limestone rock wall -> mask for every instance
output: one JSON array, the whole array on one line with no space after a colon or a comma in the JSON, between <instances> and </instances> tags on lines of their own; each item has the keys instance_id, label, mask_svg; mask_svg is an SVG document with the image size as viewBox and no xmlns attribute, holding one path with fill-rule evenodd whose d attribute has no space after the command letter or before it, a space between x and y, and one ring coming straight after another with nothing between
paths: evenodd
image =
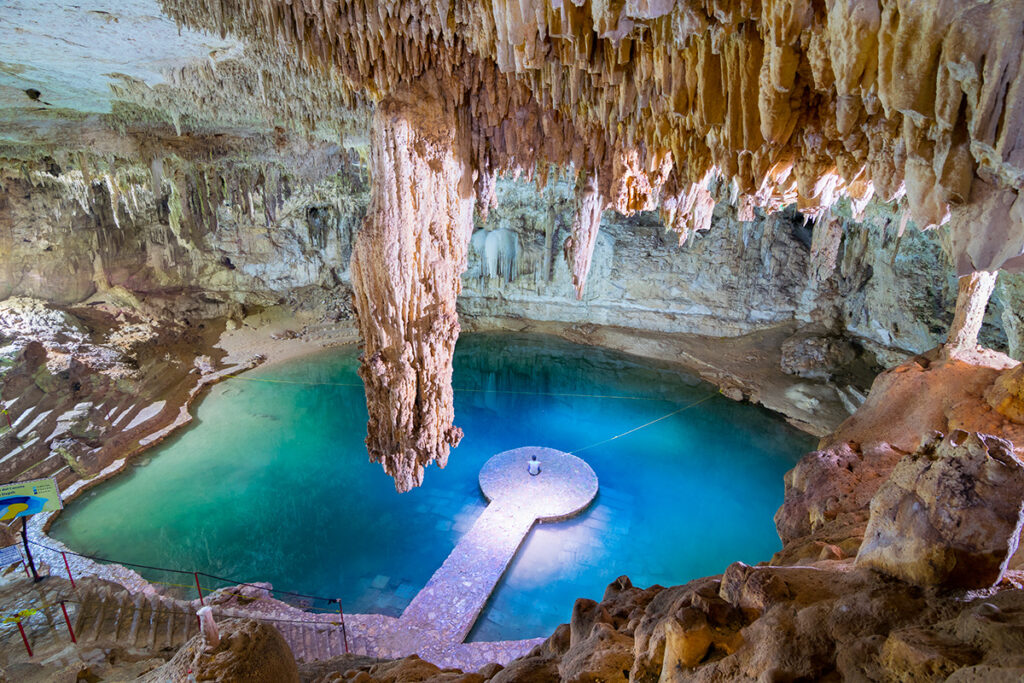
<instances>
[{"instance_id":1,"label":"limestone rock wall","mask_svg":"<svg viewBox=\"0 0 1024 683\"><path fill-rule=\"evenodd\" d=\"M58 304L75 304L107 290L122 290L146 305L200 318L243 314L245 308L283 303L320 306L327 311L349 309L346 283L353 240L365 208L366 180L361 172L344 171L348 157L328 150L325 163L336 170L314 184L289 179L287 174L251 166L252 186L241 185L235 197L211 198L207 188L224 185L215 162L199 169L183 161L178 169L166 158L156 172L119 171L92 178L78 170L51 165L51 170L4 177L0 200L0 296L34 296ZM237 177L246 175L246 168L232 168ZM154 176L160 191L153 193Z\"/></svg>"},{"instance_id":2,"label":"limestone rock wall","mask_svg":"<svg viewBox=\"0 0 1024 683\"><path fill-rule=\"evenodd\" d=\"M617 325L659 332L733 337L792 320L822 326L830 334L853 338L887 367L941 343L953 318L957 281L943 246L948 234L941 230L922 233L907 226L904 214L879 204L868 204L863 222L838 212L808 223L798 214L785 212L741 223L724 201L714 208L715 229L695 234L682 247L653 212L624 217L609 211L603 215L582 300L577 301L563 246L570 232L574 209L572 179L553 179L542 193L529 183L501 180L495 185L497 202L486 221L477 215L458 302L461 313L477 317L522 317L533 320ZM172 217L172 163L167 160L160 199L153 199L150 177L126 179L120 192L103 178L92 178L87 186L77 168L5 178L0 198L0 241L7 257L0 259L0 295L32 295L59 304L75 303L110 288L128 290L141 302L201 317L242 314L242 308L278 304L319 308L328 319L348 315L351 249L370 197L366 173L339 157L333 174L318 183L282 187L279 208L268 218L261 191L251 192L252 214L221 205L216 222ZM1020 358L1024 345L1024 277L1001 272L982 336L982 343ZM500 229L511 233L507 257L512 270L488 269L486 237Z\"/></svg>"},{"instance_id":3,"label":"limestone rock wall","mask_svg":"<svg viewBox=\"0 0 1024 683\"><path fill-rule=\"evenodd\" d=\"M942 231L922 232L906 228L906 214L877 203L869 204L861 221L839 211L811 222L792 211L740 222L725 201L714 208L714 230L695 234L682 246L652 212L626 217L604 212L581 302L575 300L573 280L562 247L570 235L574 209L573 188L568 180L551 180L542 193L530 184L499 180L496 205L485 222L478 219L459 308L467 316L519 316L533 320L615 325L669 333L697 334L713 337L737 336L789 321L818 324L840 337L849 337L867 348L885 368L944 341L956 306L957 278L944 249ZM1006 349L1008 335L1015 350L1020 347L1021 277L1002 272L981 337L990 348ZM516 271L510 278L488 271L484 247L487 233L508 229L516 234Z\"/></svg>"},{"instance_id":4,"label":"limestone rock wall","mask_svg":"<svg viewBox=\"0 0 1024 683\"><path fill-rule=\"evenodd\" d=\"M682 247L653 212L624 217L606 210L596 237L589 277L577 302L563 247L571 228L574 209L572 179L553 179L542 193L531 183L499 180L495 187L496 204L486 221L477 215L459 302L460 311L471 316L519 316L534 320L617 325L661 332L735 336L790 320L821 324L839 334L857 338L887 367L941 343L953 318L957 282L944 247L949 233L943 229L922 233L907 225L905 213L880 204L868 204L862 222L838 211L809 223L789 211L741 222L724 200L714 207L714 230L695 234ZM247 193L251 206L236 211L229 197L217 210L217 221L174 215L174 199L187 194L188 178L176 182L174 161L165 161L159 198L151 194L152 173L122 173L120 186L95 170L88 183L77 168L51 165L50 172L5 176L0 194L0 296L24 295L68 305L108 288L124 288L146 302L193 311L198 317L240 313L241 308L281 303L323 308L326 316L347 315L352 245L370 198L367 174L338 151L326 167L334 172L314 183L277 179L279 197L268 201L255 185ZM982 336L984 344L1021 358L1024 340L1024 277L1001 272ZM485 241L490 232L511 231L513 272L489 272ZM271 218L265 204L277 202Z\"/></svg>"}]
</instances>

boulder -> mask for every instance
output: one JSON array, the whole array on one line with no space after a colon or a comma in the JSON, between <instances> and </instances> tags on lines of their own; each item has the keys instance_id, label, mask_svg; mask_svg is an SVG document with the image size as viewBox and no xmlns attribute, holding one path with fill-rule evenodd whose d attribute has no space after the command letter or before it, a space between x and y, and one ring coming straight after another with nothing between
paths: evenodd
<instances>
[{"instance_id":1,"label":"boulder","mask_svg":"<svg viewBox=\"0 0 1024 683\"><path fill-rule=\"evenodd\" d=\"M663 624L665 639L664 643L663 678L669 678L674 670L681 668L692 668L702 661L715 640L713 632L703 612L692 608L683 611L681 619L667 618Z\"/></svg>"},{"instance_id":2,"label":"boulder","mask_svg":"<svg viewBox=\"0 0 1024 683\"><path fill-rule=\"evenodd\" d=\"M545 683L559 679L558 659L538 656L526 656L512 661L491 679L491 683Z\"/></svg>"},{"instance_id":3,"label":"boulder","mask_svg":"<svg viewBox=\"0 0 1024 683\"><path fill-rule=\"evenodd\" d=\"M1000 374L984 395L988 404L1000 414L1016 423L1024 423L1024 363Z\"/></svg>"},{"instance_id":4,"label":"boulder","mask_svg":"<svg viewBox=\"0 0 1024 683\"><path fill-rule=\"evenodd\" d=\"M905 453L885 443L876 443L863 447L855 443L841 443L830 448L808 453L784 476L785 491L783 504L776 513L774 519L780 537L785 544L806 536L838 518L851 515L866 521L868 503Z\"/></svg>"},{"instance_id":5,"label":"boulder","mask_svg":"<svg viewBox=\"0 0 1024 683\"><path fill-rule=\"evenodd\" d=\"M215 648L208 648L204 637L200 634L191 639L164 665L151 672L140 680L152 683L161 683L168 680L185 681L190 670L201 681L231 681L239 683L298 683L299 678L297 666L292 652L280 632L272 626L253 620L229 620L219 623L221 641Z\"/></svg>"},{"instance_id":6,"label":"boulder","mask_svg":"<svg viewBox=\"0 0 1024 683\"><path fill-rule=\"evenodd\" d=\"M788 600L792 597L785 581L781 579L775 571L766 571L761 568L749 566L741 562L735 562L727 568L721 579L720 597L733 606L739 609L751 619L755 619L773 605Z\"/></svg>"},{"instance_id":7,"label":"boulder","mask_svg":"<svg viewBox=\"0 0 1024 683\"><path fill-rule=\"evenodd\" d=\"M915 584L967 589L990 587L998 583L1018 545L1024 504L1024 466L1014 457L1012 444L998 437L955 430L947 437L937 434L927 438L916 452L902 459L871 501L870 514L864 540L857 557L857 565L871 568Z\"/></svg>"},{"instance_id":8,"label":"boulder","mask_svg":"<svg viewBox=\"0 0 1024 683\"><path fill-rule=\"evenodd\" d=\"M881 649L881 662L892 679L914 681L944 681L953 673L964 666L976 663L979 658L972 648L953 639L922 628L908 628L895 631L888 636Z\"/></svg>"},{"instance_id":9,"label":"boulder","mask_svg":"<svg viewBox=\"0 0 1024 683\"><path fill-rule=\"evenodd\" d=\"M608 623L599 622L594 624L588 637L581 642L573 644L562 658L558 666L559 679L565 683L608 683L619 682L626 683L629 679L629 672L633 664L634 638L617 631Z\"/></svg>"}]
</instances>

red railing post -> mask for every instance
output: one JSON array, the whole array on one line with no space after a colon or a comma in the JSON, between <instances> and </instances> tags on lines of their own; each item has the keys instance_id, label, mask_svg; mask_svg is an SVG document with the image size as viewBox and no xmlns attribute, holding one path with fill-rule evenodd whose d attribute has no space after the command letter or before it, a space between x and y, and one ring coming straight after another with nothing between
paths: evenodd
<instances>
[{"instance_id":1,"label":"red railing post","mask_svg":"<svg viewBox=\"0 0 1024 683\"><path fill-rule=\"evenodd\" d=\"M21 621L20 616L17 623L17 624L27 651L30 658L34 655L31 648Z\"/></svg>"},{"instance_id":2,"label":"red railing post","mask_svg":"<svg viewBox=\"0 0 1024 683\"><path fill-rule=\"evenodd\" d=\"M25 572L27 577L30 578L32 576L30 572L26 562L22 560L21 564Z\"/></svg>"},{"instance_id":3,"label":"red railing post","mask_svg":"<svg viewBox=\"0 0 1024 683\"><path fill-rule=\"evenodd\" d=\"M198 594L201 605L205 606L205 602L204 602L201 588L198 575L198 572L194 572L194 576Z\"/></svg>"},{"instance_id":4,"label":"red railing post","mask_svg":"<svg viewBox=\"0 0 1024 683\"><path fill-rule=\"evenodd\" d=\"M70 582L71 582L72 588L76 587L75 581L72 574L67 557L66 558L66 553L62 551L61 554L64 561Z\"/></svg>"},{"instance_id":5,"label":"red railing post","mask_svg":"<svg viewBox=\"0 0 1024 683\"><path fill-rule=\"evenodd\" d=\"M339 612L341 625L343 633L344 646L346 654L349 654L349 647L347 637L347 631L345 625L342 603L341 599L338 597Z\"/></svg>"},{"instance_id":6,"label":"red railing post","mask_svg":"<svg viewBox=\"0 0 1024 683\"><path fill-rule=\"evenodd\" d=\"M65 601L61 600L60 603L67 627L68 628L72 643L77 643L76 637L66 608Z\"/></svg>"}]
</instances>

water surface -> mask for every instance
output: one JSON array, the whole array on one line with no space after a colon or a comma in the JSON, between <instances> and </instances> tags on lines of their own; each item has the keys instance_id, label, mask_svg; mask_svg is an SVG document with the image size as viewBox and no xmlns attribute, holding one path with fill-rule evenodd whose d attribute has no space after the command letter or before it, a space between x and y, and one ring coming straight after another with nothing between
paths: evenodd
<instances>
[{"instance_id":1,"label":"water surface","mask_svg":"<svg viewBox=\"0 0 1024 683\"><path fill-rule=\"evenodd\" d=\"M606 350L574 345L551 337L518 335L467 335L459 340L455 358L456 422L466 433L446 469L428 468L423 487L400 495L378 465L368 463L363 441L367 417L354 348L335 349L250 373L214 386L197 408L197 418L186 431L142 457L132 469L71 503L50 533L77 551L139 564L203 571L241 581L270 581L276 588L342 599L347 612L374 612L398 616L486 505L477 485L478 469L494 453L529 444L576 452L596 470L601 489L592 507L571 521L534 527L471 634L473 641L545 636L569 617L575 597L600 599L607 584L625 573L638 585L670 585L722 571L731 561L765 561L780 547L771 518L782 499L783 475L815 441L767 411L720 397L713 387L685 374ZM143 570L148 579L185 585L189 576ZM632 433L612 438L682 408L686 409Z\"/></svg>"}]
</instances>

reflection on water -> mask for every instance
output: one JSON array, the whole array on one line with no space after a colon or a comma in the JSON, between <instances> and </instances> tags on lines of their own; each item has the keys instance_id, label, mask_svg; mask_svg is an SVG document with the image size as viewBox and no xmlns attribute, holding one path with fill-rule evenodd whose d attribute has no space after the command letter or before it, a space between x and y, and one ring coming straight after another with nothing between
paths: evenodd
<instances>
[{"instance_id":1,"label":"reflection on water","mask_svg":"<svg viewBox=\"0 0 1024 683\"><path fill-rule=\"evenodd\" d=\"M466 433L445 470L428 469L424 487L399 495L378 465L368 464L364 445L366 412L353 349L334 350L245 375L263 381L231 380L214 387L198 408L195 425L147 457L148 464L98 487L59 518L51 533L79 551L145 564L196 569L241 580L271 581L277 588L342 598L347 611L399 615L486 505L477 485L478 470L493 453L530 444L577 452L598 473L601 489L594 505L574 520L537 527L530 533L470 637L478 641L547 635L569 616L575 597L601 598L606 584L627 573L637 585L670 584L721 571L729 562L765 560L780 546L770 518L782 499L782 475L814 441L765 411L716 396L713 388L677 371L638 362L623 355L534 335L469 335L459 340L455 362L456 422ZM627 436L586 448L711 395L709 400ZM150 578L174 582L175 576L150 573Z\"/></svg>"}]
</instances>

